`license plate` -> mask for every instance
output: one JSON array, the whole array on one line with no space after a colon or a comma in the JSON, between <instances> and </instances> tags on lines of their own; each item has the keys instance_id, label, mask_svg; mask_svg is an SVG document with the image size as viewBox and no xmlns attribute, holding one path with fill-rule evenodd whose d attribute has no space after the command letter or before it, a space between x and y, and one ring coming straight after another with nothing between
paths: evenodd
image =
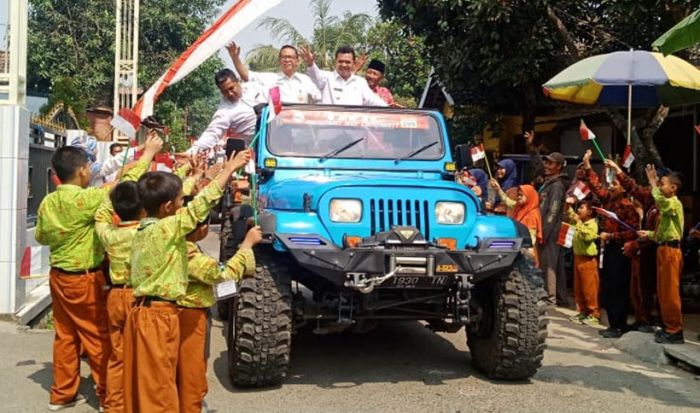
<instances>
[{"instance_id":1,"label":"license plate","mask_svg":"<svg viewBox=\"0 0 700 413\"><path fill-rule=\"evenodd\" d=\"M389 288L436 289L440 289L446 287L448 284L448 275L439 275L430 277L426 276L414 276L410 275L406 276L394 276L382 285L382 287Z\"/></svg>"}]
</instances>

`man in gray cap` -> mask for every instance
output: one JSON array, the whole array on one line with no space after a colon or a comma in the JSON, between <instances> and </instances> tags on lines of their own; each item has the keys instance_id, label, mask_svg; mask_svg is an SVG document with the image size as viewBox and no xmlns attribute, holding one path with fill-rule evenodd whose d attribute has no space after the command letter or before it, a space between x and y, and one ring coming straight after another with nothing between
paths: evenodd
<instances>
[{"instance_id":1,"label":"man in gray cap","mask_svg":"<svg viewBox=\"0 0 700 413\"><path fill-rule=\"evenodd\" d=\"M540 251L540 260L545 279L546 288L550 301L564 307L568 304L566 276L564 265L564 252L558 243L558 237L565 210L565 193L569 185L570 181L564 170L566 163L564 156L558 152L553 152L543 158L544 181L539 191L540 199L540 210L542 218L543 232L543 243Z\"/></svg>"}]
</instances>

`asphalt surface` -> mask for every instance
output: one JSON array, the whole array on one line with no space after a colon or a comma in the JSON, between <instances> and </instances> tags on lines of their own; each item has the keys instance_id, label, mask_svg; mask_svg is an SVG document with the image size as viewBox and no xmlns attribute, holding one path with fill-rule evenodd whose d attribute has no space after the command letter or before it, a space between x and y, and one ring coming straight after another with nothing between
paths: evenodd
<instances>
[{"instance_id":1,"label":"asphalt surface","mask_svg":"<svg viewBox=\"0 0 700 413\"><path fill-rule=\"evenodd\" d=\"M700 412L700 378L677 368L646 364L614 348L611 340L599 338L594 328L575 325L568 321L567 314L552 310L550 314L549 338L543 366L531 380L519 382L493 382L480 375L471 365L463 331L453 334L434 334L417 322L390 323L364 335L348 334L316 336L307 331L294 337L289 377L281 387L261 390L233 389L227 376L226 349L220 321L214 321L211 336L211 357L209 361L209 393L206 398L205 412L522 412ZM20 331L13 323L1 322L0 327L0 412L45 412L51 381L51 347L53 335L50 331ZM90 398L90 404L65 411L72 412L97 411L91 380L83 380L80 392ZM83 376L88 377L88 366L83 362Z\"/></svg>"}]
</instances>

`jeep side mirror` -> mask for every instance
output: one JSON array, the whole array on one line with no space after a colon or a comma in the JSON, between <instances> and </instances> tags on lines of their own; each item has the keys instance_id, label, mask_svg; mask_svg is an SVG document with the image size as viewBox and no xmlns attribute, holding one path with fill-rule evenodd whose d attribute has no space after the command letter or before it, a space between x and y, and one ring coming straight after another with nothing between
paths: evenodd
<instances>
[{"instance_id":1,"label":"jeep side mirror","mask_svg":"<svg viewBox=\"0 0 700 413\"><path fill-rule=\"evenodd\" d=\"M470 145L466 144L460 144L455 146L455 160L457 171L461 171L464 168L471 168L473 165L473 161L471 156Z\"/></svg>"}]
</instances>

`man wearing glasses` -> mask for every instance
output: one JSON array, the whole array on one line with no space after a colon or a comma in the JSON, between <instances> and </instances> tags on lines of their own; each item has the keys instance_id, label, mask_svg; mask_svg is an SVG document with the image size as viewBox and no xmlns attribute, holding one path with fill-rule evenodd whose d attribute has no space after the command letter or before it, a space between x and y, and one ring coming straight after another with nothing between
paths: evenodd
<instances>
[{"instance_id":1,"label":"man wearing glasses","mask_svg":"<svg viewBox=\"0 0 700 413\"><path fill-rule=\"evenodd\" d=\"M315 103L321 100L321 93L308 76L297 72L299 64L299 58L297 50L294 46L288 45L282 46L279 53L279 62L280 72L275 73L250 71L242 61L240 57L240 48L233 42L226 47L237 71L243 81L255 82L259 84L266 90L278 86L280 91L280 100L284 103Z\"/></svg>"}]
</instances>

